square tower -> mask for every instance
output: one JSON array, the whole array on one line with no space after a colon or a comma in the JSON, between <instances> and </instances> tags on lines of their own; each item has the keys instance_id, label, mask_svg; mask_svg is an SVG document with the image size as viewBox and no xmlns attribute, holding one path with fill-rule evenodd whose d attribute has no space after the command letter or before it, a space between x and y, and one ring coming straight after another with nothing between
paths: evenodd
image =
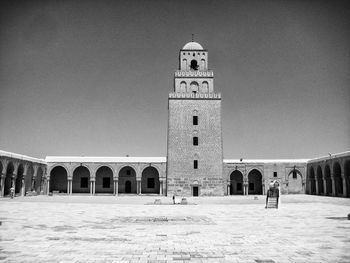
<instances>
[{"instance_id":1,"label":"square tower","mask_svg":"<svg viewBox=\"0 0 350 263\"><path fill-rule=\"evenodd\" d=\"M223 164L222 132L221 121L221 93L214 93L214 82L213 71L208 70L208 52L199 43L193 42L189 42L180 50L179 61L179 70L175 71L174 80L174 92L169 94L168 103L168 127L167 150L167 194L171 195L175 194L185 196L218 195L224 195Z\"/></svg>"}]
</instances>

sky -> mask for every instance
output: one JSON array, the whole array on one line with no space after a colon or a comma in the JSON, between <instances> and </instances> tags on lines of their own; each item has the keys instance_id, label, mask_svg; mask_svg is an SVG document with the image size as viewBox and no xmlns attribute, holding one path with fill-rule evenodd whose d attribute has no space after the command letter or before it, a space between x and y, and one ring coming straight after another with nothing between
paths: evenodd
<instances>
[{"instance_id":1,"label":"sky","mask_svg":"<svg viewBox=\"0 0 350 263\"><path fill-rule=\"evenodd\" d=\"M350 2L342 1L197 1L137 0L113 1L14 1L0 2L0 149L39 158L47 156L166 156L168 93L173 90L174 71L178 68L179 50L193 38L209 51L209 68L214 71L214 90L222 93L222 115L224 159L312 158L350 150Z\"/></svg>"}]
</instances>

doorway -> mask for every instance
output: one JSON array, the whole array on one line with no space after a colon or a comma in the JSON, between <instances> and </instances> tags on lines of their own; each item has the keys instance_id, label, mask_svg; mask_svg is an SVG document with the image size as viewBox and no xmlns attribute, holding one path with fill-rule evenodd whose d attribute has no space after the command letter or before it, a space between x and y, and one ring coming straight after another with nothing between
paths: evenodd
<instances>
[{"instance_id":1,"label":"doorway","mask_svg":"<svg viewBox=\"0 0 350 263\"><path fill-rule=\"evenodd\" d=\"M131 183L128 179L125 183L125 193L131 193Z\"/></svg>"},{"instance_id":2,"label":"doorway","mask_svg":"<svg viewBox=\"0 0 350 263\"><path fill-rule=\"evenodd\" d=\"M193 186L193 196L198 196L198 192L199 192L198 186Z\"/></svg>"}]
</instances>

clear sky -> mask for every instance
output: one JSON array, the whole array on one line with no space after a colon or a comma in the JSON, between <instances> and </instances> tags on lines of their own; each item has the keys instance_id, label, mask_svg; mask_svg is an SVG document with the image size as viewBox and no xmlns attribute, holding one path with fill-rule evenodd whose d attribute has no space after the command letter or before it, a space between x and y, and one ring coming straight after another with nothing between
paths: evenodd
<instances>
[{"instance_id":1,"label":"clear sky","mask_svg":"<svg viewBox=\"0 0 350 263\"><path fill-rule=\"evenodd\" d=\"M310 158L350 150L350 30L349 1L165 1L61 1L52 1L1 1L0 8L0 149L41 158L50 155L119 156L166 156L167 96L173 89L173 73L178 67L179 50L191 39L191 34L209 53L209 67L214 71L216 91L222 93L222 109L224 158Z\"/></svg>"}]
</instances>

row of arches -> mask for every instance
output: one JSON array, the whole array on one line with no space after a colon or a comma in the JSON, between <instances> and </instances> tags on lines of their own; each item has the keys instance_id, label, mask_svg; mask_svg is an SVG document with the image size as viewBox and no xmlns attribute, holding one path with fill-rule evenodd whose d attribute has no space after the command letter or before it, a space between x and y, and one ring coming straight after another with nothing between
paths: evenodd
<instances>
[{"instance_id":1,"label":"row of arches","mask_svg":"<svg viewBox=\"0 0 350 263\"><path fill-rule=\"evenodd\" d=\"M321 165L313 166L315 165L310 166L308 175L307 186L307 194L317 195L342 196L350 197L350 162L348 159L344 164L343 170L339 162L334 162L332 168L330 164L326 164L322 170Z\"/></svg>"},{"instance_id":2,"label":"row of arches","mask_svg":"<svg viewBox=\"0 0 350 263\"><path fill-rule=\"evenodd\" d=\"M107 166L102 166L97 169L95 175L94 180L91 180L91 175L89 169L84 166L80 166L74 169L70 186L68 178L68 173L65 167L61 166L55 166L50 173L50 179L49 190L50 192L71 193L96 193L115 194L119 193L132 194L140 193L155 194L161 194L161 183L159 179L159 172L155 167L151 166L146 167L142 172L141 180L138 182L136 176L136 172L134 168L130 166L126 166L121 169L118 174L118 181L115 183L113 176L113 172L111 168Z\"/></svg>"},{"instance_id":3,"label":"row of arches","mask_svg":"<svg viewBox=\"0 0 350 263\"><path fill-rule=\"evenodd\" d=\"M242 171L235 169L237 170L232 171L230 175L229 182L229 195L241 195L254 194L258 195L265 194L262 172L257 169L252 169L248 174L245 181ZM294 168L289 171L287 178L286 184L286 188L287 193L292 194L298 194L304 192L304 186L302 174L299 170Z\"/></svg>"},{"instance_id":4,"label":"row of arches","mask_svg":"<svg viewBox=\"0 0 350 263\"><path fill-rule=\"evenodd\" d=\"M206 60L203 58L202 58L199 63L196 59L193 59L189 61L188 60L184 58L185 59L182 59L181 69L184 70L206 70Z\"/></svg>"},{"instance_id":5,"label":"row of arches","mask_svg":"<svg viewBox=\"0 0 350 263\"><path fill-rule=\"evenodd\" d=\"M10 195L11 190L12 186L16 195L25 195L29 192L33 192L39 193L44 191L44 171L41 166L35 167L31 165L27 167L22 163L17 164L11 161L4 167L3 163L0 162L0 171L5 171L4 177L1 181L1 194L4 196Z\"/></svg>"},{"instance_id":6,"label":"row of arches","mask_svg":"<svg viewBox=\"0 0 350 263\"><path fill-rule=\"evenodd\" d=\"M180 83L180 87L178 92L185 93L211 93L213 92L212 89L207 81L203 81L200 85L197 81L192 81L189 83L188 83L185 81L181 81Z\"/></svg>"},{"instance_id":7,"label":"row of arches","mask_svg":"<svg viewBox=\"0 0 350 263\"><path fill-rule=\"evenodd\" d=\"M230 175L229 194L232 195L254 194L260 195L263 194L262 174L259 170L255 169L252 169L248 174L248 181L244 184L243 176L242 172L238 170L234 170Z\"/></svg>"}]
</instances>

